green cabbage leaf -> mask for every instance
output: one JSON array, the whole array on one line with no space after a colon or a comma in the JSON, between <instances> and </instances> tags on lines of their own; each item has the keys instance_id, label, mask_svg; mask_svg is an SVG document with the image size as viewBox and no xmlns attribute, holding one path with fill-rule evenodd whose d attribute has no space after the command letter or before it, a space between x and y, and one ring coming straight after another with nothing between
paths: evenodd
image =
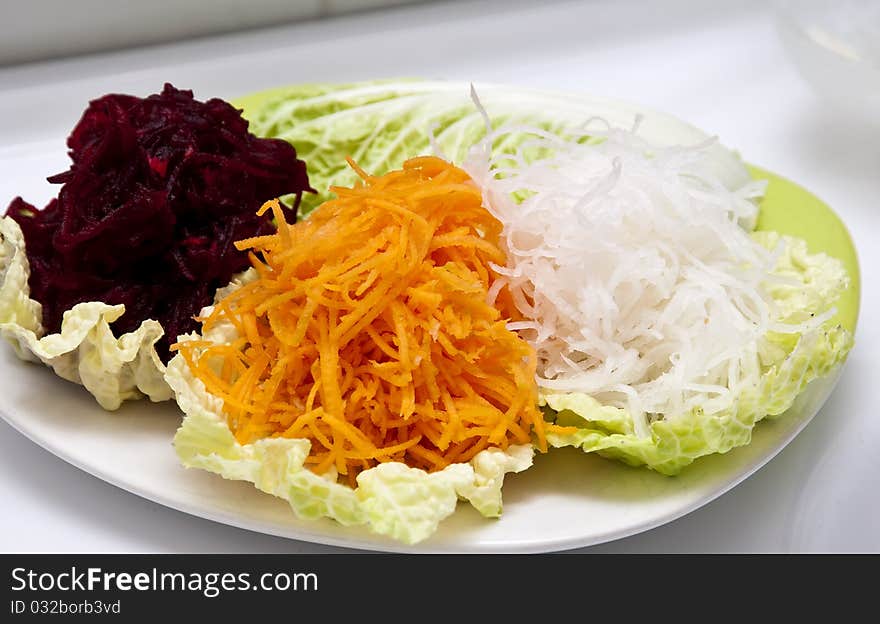
<instances>
[{"instance_id":1,"label":"green cabbage leaf","mask_svg":"<svg viewBox=\"0 0 880 624\"><path fill-rule=\"evenodd\" d=\"M666 415L650 423L650 436L636 436L634 421L626 409L601 404L586 393L543 393L540 400L548 409L548 416L558 424L577 428L574 433L548 434L548 441L555 447L572 446L638 466L642 464L667 475L676 474L700 456L727 451L749 443L755 425L764 418L773 418L785 412L810 382L829 373L844 360L852 345L852 334L835 321L831 320L802 334L768 333L758 346L760 366L753 377L732 392L727 405L708 414L699 407L685 413ZM840 261L823 254L810 254L804 241L769 232L754 232L752 236L769 249L783 248L774 273L787 279L765 286L774 301L778 322L799 323L810 317L828 313L848 284L848 276Z\"/></svg>"},{"instance_id":2,"label":"green cabbage leaf","mask_svg":"<svg viewBox=\"0 0 880 624\"><path fill-rule=\"evenodd\" d=\"M310 182L318 193L303 195L300 211L304 215L332 196L331 186L351 186L359 179L345 160L350 157L369 174L379 175L400 167L406 159L435 152L460 165L471 147L486 135L485 119L470 97L470 84L458 82L411 80L389 80L346 84L305 84L273 89L233 101L243 109L252 131L259 136L284 139L294 145L299 155L307 164ZM637 121L641 138L659 145L692 144L707 140L710 135L670 115L607 98L577 94L541 91L479 83L474 88L493 125L509 124L536 127L559 133L599 116L614 126L631 128ZM710 148L712 166L731 189L750 181L748 170L736 154L717 143ZM514 134L494 145L496 150L506 150L522 141L526 134Z\"/></svg>"},{"instance_id":3,"label":"green cabbage leaf","mask_svg":"<svg viewBox=\"0 0 880 624\"><path fill-rule=\"evenodd\" d=\"M134 331L115 337L109 325L124 313L125 305L109 305L99 302L83 302L65 312L60 332L46 335L41 323L42 313L40 303L29 297L29 267L22 233L17 223L9 217L1 217L0 222L0 333L13 347L17 355L24 360L44 363L66 380L83 385L104 409L115 410L126 400L138 399L146 396L155 402L169 400L173 394L164 380L165 368L153 346L164 333L158 321L146 320Z\"/></svg>"}]
</instances>

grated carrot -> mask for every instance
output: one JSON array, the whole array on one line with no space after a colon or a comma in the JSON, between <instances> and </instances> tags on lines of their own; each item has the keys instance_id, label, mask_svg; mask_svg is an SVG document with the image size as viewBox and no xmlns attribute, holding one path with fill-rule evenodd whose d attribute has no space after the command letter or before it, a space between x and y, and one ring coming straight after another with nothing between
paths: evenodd
<instances>
[{"instance_id":1,"label":"grated carrot","mask_svg":"<svg viewBox=\"0 0 880 624\"><path fill-rule=\"evenodd\" d=\"M353 188L334 188L337 199L326 202L301 223L287 224L277 201L267 202L259 212L273 211L278 232L235 243L238 249L248 251L259 278L226 296L203 322L206 330L221 322L231 322L241 337L231 346L195 341L175 345L210 393L222 398L230 427L241 444L267 436L309 438L312 448L307 463L316 473L332 469L352 480L359 471L385 461L398 461L431 471L469 460L482 449L532 442L533 434L540 449L546 451L545 423L537 406L534 349L505 326L516 310L510 302L499 309L486 302L495 276L490 264L505 262L498 242L502 225L482 207L481 193L463 170L433 156L409 160L402 169L374 178L350 162L363 180ZM495 301L512 302L509 296L498 296Z\"/></svg>"}]
</instances>

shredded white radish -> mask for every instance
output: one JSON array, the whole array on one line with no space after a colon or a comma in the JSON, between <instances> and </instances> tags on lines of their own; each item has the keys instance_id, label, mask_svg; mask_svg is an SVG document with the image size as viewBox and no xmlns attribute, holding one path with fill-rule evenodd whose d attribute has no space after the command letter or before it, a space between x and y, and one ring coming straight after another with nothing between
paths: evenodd
<instances>
[{"instance_id":1,"label":"shredded white radish","mask_svg":"<svg viewBox=\"0 0 880 624\"><path fill-rule=\"evenodd\" d=\"M510 323L538 350L538 385L548 391L589 393L603 403L629 408L638 434L647 435L649 422L699 407L709 414L727 407L743 383L756 383L760 374L759 343L768 330L803 333L822 319L798 327L774 322L773 302L761 286L770 280L777 255L754 242L742 224L754 224L764 184L757 181L729 190L715 174L706 155L713 141L696 145L665 147L650 144L638 136L637 128L621 129L595 119L563 136L532 127L514 126L489 131L487 138L472 149L463 166L482 189L486 206L502 223L508 265L495 268L500 276L490 295L508 286L525 320ZM515 133L528 135L511 153L492 153L491 146Z\"/></svg>"}]
</instances>

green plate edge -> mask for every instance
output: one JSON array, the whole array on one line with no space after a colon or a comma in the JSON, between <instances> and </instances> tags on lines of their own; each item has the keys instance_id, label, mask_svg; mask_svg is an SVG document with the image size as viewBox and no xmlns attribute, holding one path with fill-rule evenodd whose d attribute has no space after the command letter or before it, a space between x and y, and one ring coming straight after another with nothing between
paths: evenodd
<instances>
[{"instance_id":1,"label":"green plate edge","mask_svg":"<svg viewBox=\"0 0 880 624\"><path fill-rule=\"evenodd\" d=\"M850 286L838 301L835 319L850 332L855 332L860 306L860 272L856 250L846 226L835 212L820 199L799 185L779 175L760 167L748 164L748 168L753 178L767 180L768 185L760 207L757 230L770 230L804 239L811 253L823 252L840 260L850 276ZM290 88L290 86L282 86L242 96L232 100L232 105L242 110L244 118L248 118L249 112L257 109L266 101Z\"/></svg>"},{"instance_id":2,"label":"green plate edge","mask_svg":"<svg viewBox=\"0 0 880 624\"><path fill-rule=\"evenodd\" d=\"M747 165L753 178L768 180L768 185L760 207L757 229L775 231L805 240L811 253L825 253L840 260L850 276L850 285L837 302L837 312L835 318L844 328L854 333L856 328L860 304L860 272L856 249L849 232L839 216L820 199L799 185L777 174L753 165Z\"/></svg>"}]
</instances>

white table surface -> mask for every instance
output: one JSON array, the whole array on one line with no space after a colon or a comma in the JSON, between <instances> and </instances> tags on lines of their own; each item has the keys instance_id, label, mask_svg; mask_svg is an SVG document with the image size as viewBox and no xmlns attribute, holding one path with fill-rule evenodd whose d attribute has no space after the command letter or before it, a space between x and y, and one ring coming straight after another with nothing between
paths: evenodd
<instances>
[{"instance_id":1,"label":"white table surface","mask_svg":"<svg viewBox=\"0 0 880 624\"><path fill-rule=\"evenodd\" d=\"M578 3L464 2L403 8L139 50L0 69L0 146L25 141L57 141L60 160L45 167L47 174L63 167L63 140L89 98L111 91L145 94L158 90L164 80L195 90L198 97L231 97L277 84L319 80L349 80L401 75L500 82L606 95L635 101L676 115L718 136L749 159L801 183L834 207L849 226L859 253L863 276L861 316L854 349L835 393L817 417L784 451L747 481L708 505L670 524L626 539L585 549L581 552L729 552L880 551L880 406L875 353L880 352L880 329L874 323L880 292L874 269L880 260L880 135L835 113L804 84L783 53L766 3L668 2L582 2ZM271 537L214 523L164 508L107 484L64 463L0 421L0 552L342 552L334 548ZM20 104L38 95L45 104L45 113L21 122ZM21 168L33 176L32 164Z\"/></svg>"}]
</instances>

